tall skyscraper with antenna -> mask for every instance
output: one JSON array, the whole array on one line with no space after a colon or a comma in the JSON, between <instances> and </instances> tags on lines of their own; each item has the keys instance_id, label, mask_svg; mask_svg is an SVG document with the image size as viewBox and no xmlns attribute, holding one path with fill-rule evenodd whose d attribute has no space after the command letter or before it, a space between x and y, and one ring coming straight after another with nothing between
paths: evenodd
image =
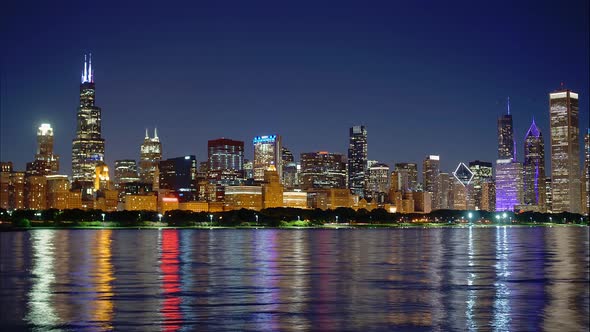
<instances>
[{"instance_id":1,"label":"tall skyscraper with antenna","mask_svg":"<svg viewBox=\"0 0 590 332\"><path fill-rule=\"evenodd\" d=\"M513 132L513 123L512 116L510 113L510 100L508 97L507 104L507 113L502 115L498 119L498 159L509 159L516 160L516 153L515 142Z\"/></svg>"},{"instance_id":2,"label":"tall skyscraper with antenna","mask_svg":"<svg viewBox=\"0 0 590 332\"><path fill-rule=\"evenodd\" d=\"M82 190L85 197L92 195L93 191L93 181L97 164L104 161L105 142L101 134L101 108L95 106L95 91L94 74L92 66L92 55L84 56L84 65L80 87L80 100L77 112L77 125L76 136L73 141L72 152L72 171L74 187Z\"/></svg>"}]
</instances>

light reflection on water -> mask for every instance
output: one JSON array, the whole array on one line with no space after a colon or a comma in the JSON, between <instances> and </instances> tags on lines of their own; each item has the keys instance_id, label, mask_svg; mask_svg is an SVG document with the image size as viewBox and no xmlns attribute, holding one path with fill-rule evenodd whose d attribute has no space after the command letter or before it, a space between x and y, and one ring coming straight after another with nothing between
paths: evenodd
<instances>
[{"instance_id":1,"label":"light reflection on water","mask_svg":"<svg viewBox=\"0 0 590 332\"><path fill-rule=\"evenodd\" d=\"M500 227L492 228L370 230L114 230L37 230L21 233L0 233L0 330L166 330L326 330L471 330L585 330L589 323L589 270L588 228L574 227L541 228Z\"/></svg>"}]
</instances>

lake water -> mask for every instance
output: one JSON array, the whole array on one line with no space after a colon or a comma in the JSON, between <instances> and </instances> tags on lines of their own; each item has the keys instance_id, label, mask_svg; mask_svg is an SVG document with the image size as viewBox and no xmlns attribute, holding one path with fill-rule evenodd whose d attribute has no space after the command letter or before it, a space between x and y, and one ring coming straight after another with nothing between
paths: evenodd
<instances>
[{"instance_id":1,"label":"lake water","mask_svg":"<svg viewBox=\"0 0 590 332\"><path fill-rule=\"evenodd\" d=\"M369 331L378 330L443 331L484 330L509 331L585 331L589 325L589 229L585 227L491 227L483 228L328 230L42 230L0 233L0 330L149 330L270 331L274 330Z\"/></svg>"}]
</instances>

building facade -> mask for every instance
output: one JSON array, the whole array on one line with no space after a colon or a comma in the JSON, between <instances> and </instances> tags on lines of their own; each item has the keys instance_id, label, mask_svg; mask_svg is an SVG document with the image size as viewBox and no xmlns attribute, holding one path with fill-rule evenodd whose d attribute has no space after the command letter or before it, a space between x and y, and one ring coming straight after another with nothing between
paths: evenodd
<instances>
[{"instance_id":1,"label":"building facade","mask_svg":"<svg viewBox=\"0 0 590 332\"><path fill-rule=\"evenodd\" d=\"M418 168L416 163L396 163L394 172L398 174L398 181L399 191L406 192L411 192L416 191L418 182Z\"/></svg>"},{"instance_id":2,"label":"building facade","mask_svg":"<svg viewBox=\"0 0 590 332\"><path fill-rule=\"evenodd\" d=\"M157 130L155 127L154 132L154 137L150 139L147 128L145 134L144 141L141 145L140 150L139 178L142 183L146 183L155 184L156 180L156 175L159 162L162 160L162 144L157 134Z\"/></svg>"},{"instance_id":3,"label":"building facade","mask_svg":"<svg viewBox=\"0 0 590 332\"><path fill-rule=\"evenodd\" d=\"M496 211L514 211L515 207L522 204L523 200L523 168L521 163L513 161L512 159L498 159L496 166L496 177L495 181L496 189Z\"/></svg>"},{"instance_id":4,"label":"building facade","mask_svg":"<svg viewBox=\"0 0 590 332\"><path fill-rule=\"evenodd\" d=\"M280 178L282 179L282 145L281 136L277 135L267 135L261 136L254 137L253 142L254 148L253 175L254 180L260 182L264 181L264 173L266 169L271 166L275 167Z\"/></svg>"},{"instance_id":5,"label":"building facade","mask_svg":"<svg viewBox=\"0 0 590 332\"><path fill-rule=\"evenodd\" d=\"M123 183L130 183L139 182L140 178L139 179L137 164L135 160L128 159L124 160L115 160L114 179L115 188L119 189Z\"/></svg>"},{"instance_id":6,"label":"building facade","mask_svg":"<svg viewBox=\"0 0 590 332\"><path fill-rule=\"evenodd\" d=\"M510 113L510 103L508 98L507 109L507 113L502 115L498 119L497 133L498 141L498 159L509 159L516 160L516 148L513 131L513 123L512 116Z\"/></svg>"},{"instance_id":7,"label":"building facade","mask_svg":"<svg viewBox=\"0 0 590 332\"><path fill-rule=\"evenodd\" d=\"M238 185L243 182L244 174L244 142L223 138L212 140L208 140L208 178L210 183L224 186L231 185Z\"/></svg>"},{"instance_id":8,"label":"building facade","mask_svg":"<svg viewBox=\"0 0 590 332\"><path fill-rule=\"evenodd\" d=\"M538 206L538 210L543 212L546 211L545 204L546 199L545 194L545 165L544 142L542 134L536 125L534 119L526 134L524 145L523 176L524 204L529 205Z\"/></svg>"},{"instance_id":9,"label":"building facade","mask_svg":"<svg viewBox=\"0 0 590 332\"><path fill-rule=\"evenodd\" d=\"M549 94L549 101L551 141L551 166L552 188L552 212L557 213L566 211L573 213L580 213L581 199L580 166L579 119L578 98L578 94L572 91L562 89Z\"/></svg>"},{"instance_id":10,"label":"building facade","mask_svg":"<svg viewBox=\"0 0 590 332\"><path fill-rule=\"evenodd\" d=\"M368 160L367 130L365 126L353 126L349 131L348 165L348 186L352 193L361 197L365 196L364 191L366 187L367 179L367 158Z\"/></svg>"},{"instance_id":11,"label":"building facade","mask_svg":"<svg viewBox=\"0 0 590 332\"><path fill-rule=\"evenodd\" d=\"M471 182L470 194L470 198L473 204L475 210L484 210L483 206L487 206L489 210L490 201L489 203L489 199L489 194L484 197L484 184L489 182L493 182L493 166L491 162L488 162L476 160L469 162L469 169L473 174L473 178ZM486 197L488 198L487 202L485 201Z\"/></svg>"},{"instance_id":12,"label":"building facade","mask_svg":"<svg viewBox=\"0 0 590 332\"><path fill-rule=\"evenodd\" d=\"M440 157L437 155L429 155L424 159L423 164L423 189L425 192L429 192L433 193L435 188L436 182L437 177L440 172Z\"/></svg>"},{"instance_id":13,"label":"building facade","mask_svg":"<svg viewBox=\"0 0 590 332\"><path fill-rule=\"evenodd\" d=\"M344 155L335 153L321 151L317 152L303 153L300 155L301 159L301 164L300 183L301 189L306 190L314 188L346 188L346 160Z\"/></svg>"}]
</instances>

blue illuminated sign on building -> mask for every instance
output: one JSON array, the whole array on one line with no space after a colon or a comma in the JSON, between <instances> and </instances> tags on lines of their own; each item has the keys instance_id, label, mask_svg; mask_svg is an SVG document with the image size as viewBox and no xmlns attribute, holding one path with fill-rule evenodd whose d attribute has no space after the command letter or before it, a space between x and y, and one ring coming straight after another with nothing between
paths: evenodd
<instances>
[{"instance_id":1,"label":"blue illuminated sign on building","mask_svg":"<svg viewBox=\"0 0 590 332\"><path fill-rule=\"evenodd\" d=\"M254 144L259 143L271 143L276 141L276 135L266 135L264 136L258 136L254 137L253 142Z\"/></svg>"}]
</instances>

